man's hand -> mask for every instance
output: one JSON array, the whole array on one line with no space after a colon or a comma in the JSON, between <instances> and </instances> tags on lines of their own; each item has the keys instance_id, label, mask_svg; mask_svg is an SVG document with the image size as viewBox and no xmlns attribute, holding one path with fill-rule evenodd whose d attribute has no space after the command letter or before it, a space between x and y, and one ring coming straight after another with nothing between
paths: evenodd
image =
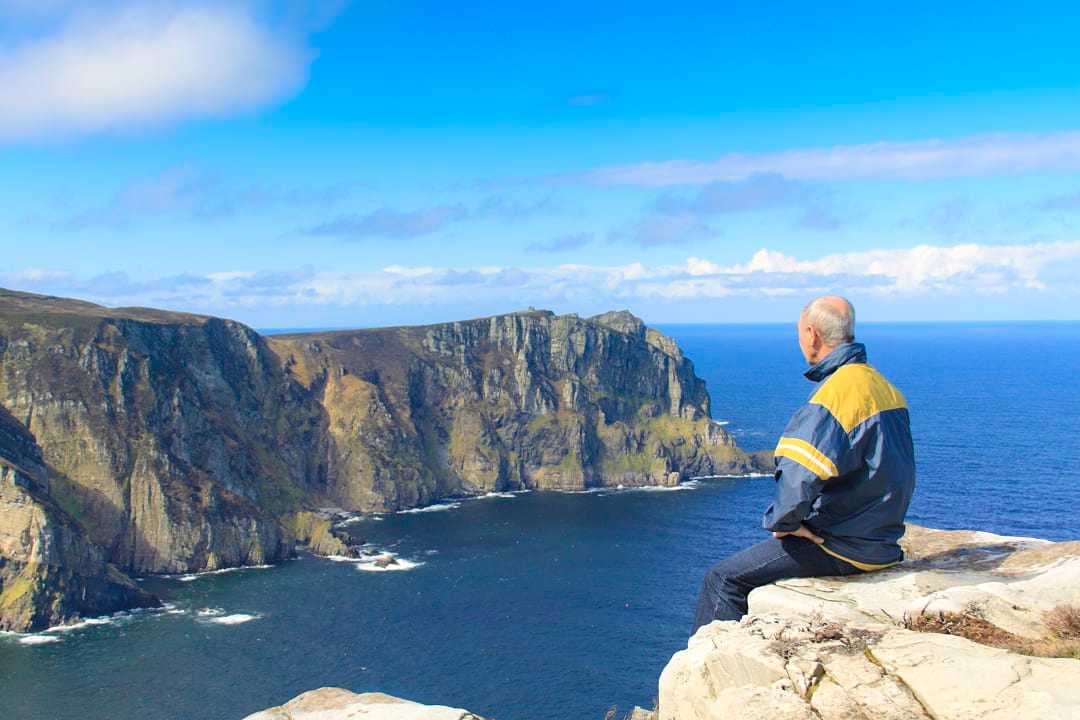
<instances>
[{"instance_id":1,"label":"man's hand","mask_svg":"<svg viewBox=\"0 0 1080 720\"><path fill-rule=\"evenodd\" d=\"M773 537L778 539L790 535L805 538L817 544L822 544L824 539L816 535L804 525L800 525L799 529L789 532L773 532Z\"/></svg>"}]
</instances>

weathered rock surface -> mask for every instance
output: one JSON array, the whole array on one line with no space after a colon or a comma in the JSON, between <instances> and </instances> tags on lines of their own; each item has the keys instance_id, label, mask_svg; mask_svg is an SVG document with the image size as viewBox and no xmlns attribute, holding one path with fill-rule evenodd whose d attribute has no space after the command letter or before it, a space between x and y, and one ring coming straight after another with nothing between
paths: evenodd
<instances>
[{"instance_id":1,"label":"weathered rock surface","mask_svg":"<svg viewBox=\"0 0 1080 720\"><path fill-rule=\"evenodd\" d=\"M105 561L105 553L84 536L81 528L49 498L47 473L42 463L40 450L29 434L0 406L0 630L18 631L57 625L74 616L104 614L127 608L159 605L155 598L139 589L128 577Z\"/></svg>"},{"instance_id":2,"label":"weathered rock surface","mask_svg":"<svg viewBox=\"0 0 1080 720\"><path fill-rule=\"evenodd\" d=\"M123 573L181 573L271 563L291 555L298 540L320 554L356 554L318 507L364 512L404 509L447 496L517 488L581 488L594 485L673 484L690 476L758 470L768 459L745 454L709 416L709 395L675 342L623 311L586 319L536 311L440 325L263 338L245 325L223 319L139 308L112 309L73 300L0 290L0 403L11 425L37 449L35 490L16 485L14 470L7 469L4 501L35 512L8 513L4 526L9 539L0 550L0 567L30 564L32 528L43 524L111 568L114 591ZM72 604L54 603L50 612L20 610L10 626L25 629L76 616ZM0 573L0 596L11 602L15 569ZM38 608L46 595L27 595L20 583L18 596ZM82 577L97 560L77 566Z\"/></svg>"},{"instance_id":3,"label":"weathered rock surface","mask_svg":"<svg viewBox=\"0 0 1080 720\"><path fill-rule=\"evenodd\" d=\"M144 310L109 310L87 304L15 293L0 293L0 403L26 428L40 446L50 477L49 495L82 525L90 539L105 550L109 561L132 572L184 572L272 562L292 553L292 543L275 518L275 512L296 506L309 486L326 477L315 461L321 419L318 410L303 402L303 391L290 381L258 335L239 323L212 318Z\"/></svg>"},{"instance_id":4,"label":"weathered rock surface","mask_svg":"<svg viewBox=\"0 0 1080 720\"><path fill-rule=\"evenodd\" d=\"M484 720L464 710L441 706L424 705L381 693L355 693L339 688L326 687L304 693L283 705L249 715L246 720Z\"/></svg>"},{"instance_id":5,"label":"weathered rock surface","mask_svg":"<svg viewBox=\"0 0 1080 720\"><path fill-rule=\"evenodd\" d=\"M752 592L749 615L740 622L715 622L702 628L670 662L660 677L659 714L660 720L771 718L976 720L981 719L1080 719L1080 661L1072 657L1039 657L978 643L960 636L917 631L926 618L976 618L982 627L993 626L1033 641L1047 638L1046 612L1062 604L1080 605L1080 542L1057 543L964 531L948 532L910 526L904 543L907 560L896 568L848 579L787 580Z\"/></svg>"},{"instance_id":6,"label":"weathered rock surface","mask_svg":"<svg viewBox=\"0 0 1080 720\"><path fill-rule=\"evenodd\" d=\"M319 399L328 419L331 442L330 499L346 508L365 511L401 509L448 495L531 488L578 489L593 486L671 485L693 476L761 470L767 460L742 453L724 429L710 419L710 396L675 342L624 311L587 319L533 311L447 324L269 337L268 342L292 374Z\"/></svg>"}]
</instances>

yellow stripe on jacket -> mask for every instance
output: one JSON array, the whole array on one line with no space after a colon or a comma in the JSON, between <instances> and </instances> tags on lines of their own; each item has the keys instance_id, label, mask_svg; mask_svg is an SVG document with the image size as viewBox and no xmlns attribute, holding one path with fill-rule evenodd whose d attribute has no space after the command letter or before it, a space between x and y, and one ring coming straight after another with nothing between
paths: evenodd
<instances>
[{"instance_id":1,"label":"yellow stripe on jacket","mask_svg":"<svg viewBox=\"0 0 1080 720\"><path fill-rule=\"evenodd\" d=\"M907 407L905 397L873 367L862 363L852 363L840 367L829 377L812 397L809 402L824 406L836 419L847 433L851 432L855 427L876 415L885 411Z\"/></svg>"},{"instance_id":2,"label":"yellow stripe on jacket","mask_svg":"<svg viewBox=\"0 0 1080 720\"><path fill-rule=\"evenodd\" d=\"M860 562L844 556L829 549L822 544L817 545L826 553L847 563L863 571L869 572L884 569L896 565L900 561L881 564L875 564Z\"/></svg>"},{"instance_id":3,"label":"yellow stripe on jacket","mask_svg":"<svg viewBox=\"0 0 1080 720\"><path fill-rule=\"evenodd\" d=\"M785 457L799 464L823 480L840 475L834 462L811 444L801 439L789 437L781 437L773 454L778 457Z\"/></svg>"}]
</instances>

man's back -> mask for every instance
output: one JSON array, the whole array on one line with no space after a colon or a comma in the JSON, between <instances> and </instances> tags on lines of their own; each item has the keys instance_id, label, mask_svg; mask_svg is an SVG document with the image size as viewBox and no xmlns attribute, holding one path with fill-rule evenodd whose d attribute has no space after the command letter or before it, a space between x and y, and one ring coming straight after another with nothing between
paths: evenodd
<instances>
[{"instance_id":1,"label":"man's back","mask_svg":"<svg viewBox=\"0 0 1080 720\"><path fill-rule=\"evenodd\" d=\"M840 346L807 373L822 382L809 401L794 414L777 446L777 482L782 484L777 502L765 513L765 528L775 530L789 530L785 521L801 514L802 523L825 540L822 549L865 569L891 564L903 558L897 541L903 535L903 521L914 487L915 469L907 406L904 396L875 369L866 363L865 348L856 342ZM800 511L795 505L809 501L811 506ZM784 503L785 497L794 498L796 503Z\"/></svg>"}]
</instances>

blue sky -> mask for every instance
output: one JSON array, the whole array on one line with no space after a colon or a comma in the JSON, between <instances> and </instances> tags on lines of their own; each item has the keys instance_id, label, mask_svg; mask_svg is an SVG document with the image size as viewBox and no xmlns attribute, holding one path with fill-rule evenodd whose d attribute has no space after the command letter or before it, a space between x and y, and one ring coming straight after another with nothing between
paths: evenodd
<instances>
[{"instance_id":1,"label":"blue sky","mask_svg":"<svg viewBox=\"0 0 1080 720\"><path fill-rule=\"evenodd\" d=\"M260 326L343 326L438 321L536 306L585 314L627 307L650 321L787 321L815 293L844 292L868 320L1080 320L1080 69L1073 36L1080 10L1072 4L906 3L884 10L865 3L622 3L618 8L554 2L521 9L505 3L91 2L0 0L0 285L121 305L149 305L229 316Z\"/></svg>"}]
</instances>

